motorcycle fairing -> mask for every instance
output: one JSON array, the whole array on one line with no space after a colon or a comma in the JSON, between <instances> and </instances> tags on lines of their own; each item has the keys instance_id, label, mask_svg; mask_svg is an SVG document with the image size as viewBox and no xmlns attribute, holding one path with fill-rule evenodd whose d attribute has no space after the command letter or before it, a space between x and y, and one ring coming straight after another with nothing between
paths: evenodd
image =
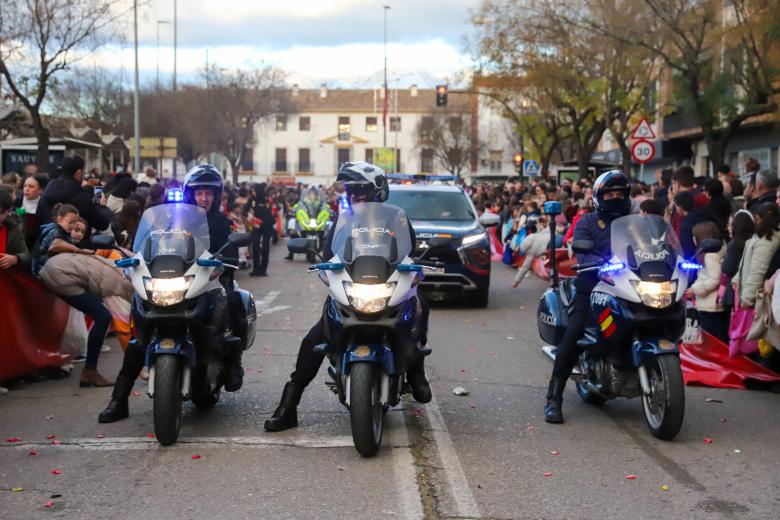
<instances>
[{"instance_id":1,"label":"motorcycle fairing","mask_svg":"<svg viewBox=\"0 0 780 520\"><path fill-rule=\"evenodd\" d=\"M193 343L186 338L182 337L167 337L165 338L158 338L150 342L147 347L145 359L145 366L151 366L152 357L160 355L175 355L187 358L189 366L193 368L197 366L196 354L196 350Z\"/></svg>"},{"instance_id":2,"label":"motorcycle fairing","mask_svg":"<svg viewBox=\"0 0 780 520\"><path fill-rule=\"evenodd\" d=\"M676 342L657 338L643 338L633 342L632 347L632 363L637 369L647 358L663 355L679 355L679 351Z\"/></svg>"},{"instance_id":3,"label":"motorcycle fairing","mask_svg":"<svg viewBox=\"0 0 780 520\"><path fill-rule=\"evenodd\" d=\"M388 375L395 375L395 359L391 347L377 343L352 343L346 347L342 358L341 375L349 374L349 366L354 363L377 363L382 365Z\"/></svg>"}]
</instances>

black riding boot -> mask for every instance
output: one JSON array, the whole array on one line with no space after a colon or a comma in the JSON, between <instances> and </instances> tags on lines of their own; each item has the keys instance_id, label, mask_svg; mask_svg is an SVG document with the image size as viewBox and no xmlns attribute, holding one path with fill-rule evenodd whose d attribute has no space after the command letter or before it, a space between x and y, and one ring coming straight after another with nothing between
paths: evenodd
<instances>
[{"instance_id":1,"label":"black riding boot","mask_svg":"<svg viewBox=\"0 0 780 520\"><path fill-rule=\"evenodd\" d=\"M288 381L284 388L282 397L279 405L270 419L265 422L264 427L266 431L275 432L281 431L298 426L297 417L297 407L304 389L304 388Z\"/></svg>"},{"instance_id":2,"label":"black riding boot","mask_svg":"<svg viewBox=\"0 0 780 520\"><path fill-rule=\"evenodd\" d=\"M416 401L422 404L429 403L432 399L432 394L430 386L425 374L423 362L421 360L418 366L407 372L406 378L412 389L413 396Z\"/></svg>"},{"instance_id":3,"label":"black riding boot","mask_svg":"<svg viewBox=\"0 0 780 520\"><path fill-rule=\"evenodd\" d=\"M129 417L129 411L128 400L134 381L126 376L119 375L116 380L112 394L112 398L107 406L99 415L98 419L99 423L111 423Z\"/></svg>"},{"instance_id":4,"label":"black riding boot","mask_svg":"<svg viewBox=\"0 0 780 520\"><path fill-rule=\"evenodd\" d=\"M244 373L241 360L243 351L240 343L240 339L236 337L232 337L225 340L230 349L225 359L225 378L224 387L226 391L231 392L238 391L242 386Z\"/></svg>"},{"instance_id":5,"label":"black riding boot","mask_svg":"<svg viewBox=\"0 0 780 520\"><path fill-rule=\"evenodd\" d=\"M547 401L544 409L545 417L545 421L549 423L564 423L562 412L562 397L566 382L566 378L556 377L552 377L549 384L547 396L546 395Z\"/></svg>"}]
</instances>

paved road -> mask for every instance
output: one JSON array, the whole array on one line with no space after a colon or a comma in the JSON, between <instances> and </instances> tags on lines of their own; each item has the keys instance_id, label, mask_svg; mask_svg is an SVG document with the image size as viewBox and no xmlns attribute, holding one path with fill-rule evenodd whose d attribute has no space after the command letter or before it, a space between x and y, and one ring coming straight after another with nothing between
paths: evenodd
<instances>
[{"instance_id":1,"label":"paved road","mask_svg":"<svg viewBox=\"0 0 780 520\"><path fill-rule=\"evenodd\" d=\"M600 409L582 404L570 387L565 396L566 425L546 426L541 413L550 364L540 351L533 313L544 284L531 278L515 291L508 288L512 274L501 264L495 265L490 307L485 310L436 305L431 316L431 342L434 352L427 365L436 400L425 407L408 402L390 412L384 447L374 459L362 459L352 447L347 413L323 384L327 377L324 369L302 399L299 428L275 435L264 433L262 423L277 405L281 389L294 363L298 343L320 312L324 291L316 277L305 274L305 262L284 262L281 246L273 250L269 279L238 278L255 292L261 314L255 346L245 355L246 385L238 394L225 394L216 409L201 414L187 404L180 443L163 449L147 436L152 430L152 402L144 396L145 383L135 385L140 394L131 398L131 419L108 425L97 424L96 416L111 394L109 389L78 389L77 378L26 385L0 398L0 519L65 518L246 519L269 518L497 518L504 519L637 518L776 518L780 516L780 469L778 395L766 393L687 388L686 424L678 438L671 443L654 440L646 430L639 401L612 402ZM100 359L102 368L113 376L121 361L117 348ZM461 398L451 392L456 385L472 392Z\"/></svg>"}]
</instances>

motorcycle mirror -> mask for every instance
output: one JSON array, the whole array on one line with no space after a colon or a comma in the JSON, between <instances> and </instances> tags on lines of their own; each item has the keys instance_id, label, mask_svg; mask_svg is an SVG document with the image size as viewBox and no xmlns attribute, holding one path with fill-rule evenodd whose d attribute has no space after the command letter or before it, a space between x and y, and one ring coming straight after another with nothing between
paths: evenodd
<instances>
[{"instance_id":1,"label":"motorcycle mirror","mask_svg":"<svg viewBox=\"0 0 780 520\"><path fill-rule=\"evenodd\" d=\"M572 249L574 253L581 254L585 254L591 252L595 246L593 241L589 240L576 240L572 242Z\"/></svg>"},{"instance_id":2,"label":"motorcycle mirror","mask_svg":"<svg viewBox=\"0 0 780 520\"><path fill-rule=\"evenodd\" d=\"M700 243L695 256L697 256L702 253L712 253L720 251L723 245L721 240L717 239L705 239Z\"/></svg>"},{"instance_id":3,"label":"motorcycle mirror","mask_svg":"<svg viewBox=\"0 0 780 520\"><path fill-rule=\"evenodd\" d=\"M288 240L287 245L288 251L292 253L305 254L309 251L310 243L309 239L303 238L293 238Z\"/></svg>"},{"instance_id":4,"label":"motorcycle mirror","mask_svg":"<svg viewBox=\"0 0 780 520\"><path fill-rule=\"evenodd\" d=\"M500 222L500 217L496 214L485 211L479 218L479 223L484 227L490 227L495 226Z\"/></svg>"},{"instance_id":5,"label":"motorcycle mirror","mask_svg":"<svg viewBox=\"0 0 780 520\"><path fill-rule=\"evenodd\" d=\"M228 236L228 240L230 244L240 247L244 247L249 245L251 240L251 235L248 233L234 233Z\"/></svg>"},{"instance_id":6,"label":"motorcycle mirror","mask_svg":"<svg viewBox=\"0 0 780 520\"><path fill-rule=\"evenodd\" d=\"M115 239L113 235L104 234L106 235L96 235L91 238L91 245L93 249L113 249L115 246Z\"/></svg>"}]
</instances>

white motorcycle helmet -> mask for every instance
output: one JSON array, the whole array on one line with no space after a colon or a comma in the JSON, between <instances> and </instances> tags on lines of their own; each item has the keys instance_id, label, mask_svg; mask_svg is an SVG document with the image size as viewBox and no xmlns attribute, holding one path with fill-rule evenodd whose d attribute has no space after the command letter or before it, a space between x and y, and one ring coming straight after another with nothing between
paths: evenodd
<instances>
[{"instance_id":1,"label":"white motorcycle helmet","mask_svg":"<svg viewBox=\"0 0 780 520\"><path fill-rule=\"evenodd\" d=\"M381 168L366 162L348 162L343 164L340 169L337 178L337 182L343 183L347 195L350 200L353 195L358 196L363 196L368 195L368 200L372 202L382 202L386 201L389 195L389 186L384 172Z\"/></svg>"}]
</instances>

